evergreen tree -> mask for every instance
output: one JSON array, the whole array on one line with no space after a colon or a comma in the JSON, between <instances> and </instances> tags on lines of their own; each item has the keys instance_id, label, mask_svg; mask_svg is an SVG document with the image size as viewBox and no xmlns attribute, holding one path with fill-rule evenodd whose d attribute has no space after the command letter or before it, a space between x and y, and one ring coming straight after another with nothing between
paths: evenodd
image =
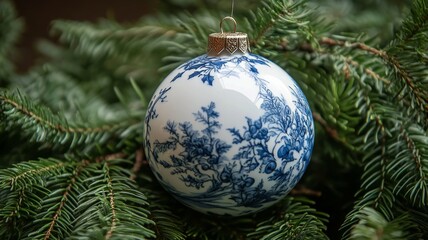
<instances>
[{"instance_id":1,"label":"evergreen tree","mask_svg":"<svg viewBox=\"0 0 428 240\"><path fill-rule=\"evenodd\" d=\"M38 48L48 59L43 65L35 66L26 74L15 73L11 57L14 53L13 45L22 29L22 23L10 2L0 1L0 239L338 239L422 239L428 235L428 3L424 0L405 1L335 0L312 1L296 0L251 0L237 3L236 15L240 31L249 33L253 52L269 58L289 72L303 89L311 106L316 124L316 143L310 166L303 180L283 201L257 214L237 218L205 216L182 206L163 190L152 175L143 152L143 118L151 95L168 72L180 64L205 52L208 33L217 32L219 19L229 14L229 1L199 1L169 0L161 4L163 11L155 16L144 17L133 24L123 25L111 18L92 23L60 20L53 22L52 31L60 40L60 45L45 41L38 44Z\"/></svg>"}]
</instances>

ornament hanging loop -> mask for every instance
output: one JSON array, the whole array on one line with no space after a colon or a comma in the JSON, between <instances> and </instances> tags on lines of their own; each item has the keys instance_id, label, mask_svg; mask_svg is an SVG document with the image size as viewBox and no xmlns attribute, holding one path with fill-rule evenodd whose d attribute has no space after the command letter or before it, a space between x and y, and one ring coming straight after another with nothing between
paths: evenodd
<instances>
[{"instance_id":1,"label":"ornament hanging loop","mask_svg":"<svg viewBox=\"0 0 428 240\"><path fill-rule=\"evenodd\" d=\"M222 35L224 32L223 27L223 23L225 20L229 20L230 21L234 24L234 28L233 33L236 33L237 26L237 22L236 21L233 17L229 16L226 16L228 17L224 17L221 21L220 24L220 28Z\"/></svg>"},{"instance_id":2,"label":"ornament hanging loop","mask_svg":"<svg viewBox=\"0 0 428 240\"><path fill-rule=\"evenodd\" d=\"M237 28L237 22L232 16L228 16L223 18L220 22L220 27L221 33L213 33L209 35L208 39L208 43L207 56L229 56L238 54L239 55L247 54L250 50L250 47L247 34L246 33L236 32ZM233 32L225 32L223 28L223 23L226 21L231 21L233 24Z\"/></svg>"}]
</instances>

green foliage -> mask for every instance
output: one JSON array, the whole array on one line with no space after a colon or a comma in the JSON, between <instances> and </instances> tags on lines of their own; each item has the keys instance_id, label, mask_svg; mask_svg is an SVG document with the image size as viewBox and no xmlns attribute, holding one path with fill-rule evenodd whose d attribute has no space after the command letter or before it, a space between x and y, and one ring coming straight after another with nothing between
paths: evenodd
<instances>
[{"instance_id":1,"label":"green foliage","mask_svg":"<svg viewBox=\"0 0 428 240\"><path fill-rule=\"evenodd\" d=\"M30 142L49 144L49 148L59 151L79 152L85 154L92 152L95 147L100 147L105 146L113 139L119 140L127 137L126 132L133 128L135 124L139 125L138 118L127 115L122 116L122 119L115 117L109 121L97 119L95 124L88 121L83 121L72 123L63 116L58 114L54 114L50 109L40 104L37 104L21 94L20 92L12 93L6 91L0 94L0 101L2 108L1 115L3 119L5 129L20 129L22 135L29 137Z\"/></svg>"},{"instance_id":2,"label":"green foliage","mask_svg":"<svg viewBox=\"0 0 428 240\"><path fill-rule=\"evenodd\" d=\"M111 155L106 157L94 159L95 161L84 160L77 162L70 159L66 160L50 159L20 163L11 168L2 170L0 182L2 191L0 193L4 200L1 204L0 218L2 236L11 239L17 238L32 239L91 239L95 238L120 239L143 239L154 237L154 232L150 229L153 224L149 217L148 203L144 194L139 191L134 181L129 178L129 172L125 167L130 161L118 159L118 155Z\"/></svg>"},{"instance_id":3,"label":"green foliage","mask_svg":"<svg viewBox=\"0 0 428 240\"><path fill-rule=\"evenodd\" d=\"M37 213L37 211L41 206L42 199L48 195L49 190L42 186L34 186L18 190L2 189L0 192L0 196L2 200L0 204L0 223L2 227L0 230L0 235L4 239L22 239L25 235L24 229L28 223L34 221L34 217Z\"/></svg>"},{"instance_id":4,"label":"green foliage","mask_svg":"<svg viewBox=\"0 0 428 240\"><path fill-rule=\"evenodd\" d=\"M8 0L0 2L0 87L2 87L4 81L12 75L13 69L13 65L10 59L12 55L13 44L15 43L19 36L22 30L23 24L21 19L17 18L17 14L13 6Z\"/></svg>"},{"instance_id":5,"label":"green foliage","mask_svg":"<svg viewBox=\"0 0 428 240\"><path fill-rule=\"evenodd\" d=\"M327 222L328 215L319 212L305 204L314 204L303 199L300 200L291 198L286 198L284 202L284 208L281 215L268 218L268 219L261 222L257 225L255 232L248 234L249 239L261 239L265 240L270 239L328 239L324 232L326 230L323 222Z\"/></svg>"},{"instance_id":6,"label":"green foliage","mask_svg":"<svg viewBox=\"0 0 428 240\"><path fill-rule=\"evenodd\" d=\"M419 239L423 236L417 233L413 233L416 231L412 228L416 227L408 220L408 215L403 215L389 222L383 217L383 215L371 208L364 208L359 211L358 216L360 220L358 224L354 228L352 232L350 239L358 240L371 239L387 239L392 240Z\"/></svg>"},{"instance_id":7,"label":"green foliage","mask_svg":"<svg viewBox=\"0 0 428 240\"><path fill-rule=\"evenodd\" d=\"M52 33L59 38L61 45L44 41L37 48L50 60L22 75L14 74L10 59L12 46L20 31L22 24L8 1L0 2L0 87L0 144L0 182L0 236L5 239L323 239L339 237L338 229L327 229L328 221L342 223L343 239L421 239L428 234L428 80L428 17L428 6L425 0L414 0L408 12L404 11L407 1L334 0L312 1L271 0L238 2L235 13L239 30L249 34L253 51L274 61L288 71L303 89L312 108L317 134L312 166L299 186L304 197L287 197L271 208L257 214L236 218L202 215L183 206L162 190L151 174L142 149L143 118L149 98L165 75L176 66L205 52L207 35L218 30L218 21L229 12L229 7L208 0L188 1L170 1L160 4L164 12L126 25L107 18L96 23L58 20L52 24ZM353 189L349 176L362 178L359 187ZM340 206L329 206L329 202L336 202L336 197L342 201ZM342 219L329 219L328 213L333 216L347 215ZM404 13L408 14L400 26ZM188 12L176 10L184 7ZM324 195L316 198L322 190Z\"/></svg>"},{"instance_id":8,"label":"green foliage","mask_svg":"<svg viewBox=\"0 0 428 240\"><path fill-rule=\"evenodd\" d=\"M75 228L72 233L71 239L91 239L100 237L104 239L121 239L125 238L132 239L144 239L154 237L154 232L148 227L154 223L148 218L149 212L147 208L148 204L145 195L138 190L134 182L129 179L129 172L121 166L123 161L115 160L117 161L109 161L98 164L92 164L85 169L83 174L86 178L81 182L87 186L78 196L79 201L74 210L75 219L73 220Z\"/></svg>"},{"instance_id":9,"label":"green foliage","mask_svg":"<svg viewBox=\"0 0 428 240\"><path fill-rule=\"evenodd\" d=\"M411 14L404 21L401 29L395 38L386 49L386 53L383 53L382 56L388 64L392 66L390 74L395 83L392 87L395 92L397 98L401 99L400 104L408 108L407 114L413 117L414 121L426 127L428 123L428 96L427 63L427 58L428 44L426 40L428 36L428 4L424 1L414 1L413 5L411 9ZM406 54L401 53L406 52Z\"/></svg>"},{"instance_id":10,"label":"green foliage","mask_svg":"<svg viewBox=\"0 0 428 240\"><path fill-rule=\"evenodd\" d=\"M64 166L74 164L72 163L66 163L53 159L45 159L47 160L34 161L30 161L21 163L7 169L2 169L0 173L0 186L3 188L9 188L12 190L21 189L25 188L29 185L44 183L46 178L60 173L64 170Z\"/></svg>"},{"instance_id":11,"label":"green foliage","mask_svg":"<svg viewBox=\"0 0 428 240\"><path fill-rule=\"evenodd\" d=\"M175 239L179 240L186 239L185 229L185 225L182 219L176 211L179 207L178 203L174 200L170 199L165 191L160 191L160 186L153 183L152 179L148 177L142 184L143 186L150 185L154 188L146 188L142 189L147 195L149 199L151 216L156 225L155 230L156 238L164 240L171 239Z\"/></svg>"},{"instance_id":12,"label":"green foliage","mask_svg":"<svg viewBox=\"0 0 428 240\"><path fill-rule=\"evenodd\" d=\"M293 42L297 41L302 42L307 42L315 48L318 44L317 36L323 28L317 29L320 26L319 17L315 15L313 11L308 11L304 2L282 1L264 1L262 7L253 12L247 20L246 19L247 24L252 25L248 31L252 40L252 44L259 50L273 48L271 47L278 48L278 43L282 43L287 47L295 47ZM251 24L253 18L255 20L255 24ZM270 12L270 15L266 15L265 12ZM286 40L283 36L287 36Z\"/></svg>"}]
</instances>

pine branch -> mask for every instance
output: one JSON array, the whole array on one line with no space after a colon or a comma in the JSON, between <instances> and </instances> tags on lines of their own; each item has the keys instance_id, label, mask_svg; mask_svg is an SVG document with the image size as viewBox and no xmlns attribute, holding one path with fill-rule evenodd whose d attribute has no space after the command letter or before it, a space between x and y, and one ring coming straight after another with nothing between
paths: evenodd
<instances>
[{"instance_id":1,"label":"pine branch","mask_svg":"<svg viewBox=\"0 0 428 240\"><path fill-rule=\"evenodd\" d=\"M40 107L41 114L37 114L38 110L36 106L29 105L25 106L25 103L29 103L30 101L18 93L18 96L10 96L5 95L0 97L0 100L7 105L12 106L12 109L15 109L33 120L47 126L49 128L56 131L66 133L82 133L86 134L103 132L107 131L111 129L115 129L117 127L114 125L106 125L98 127L91 128L89 127L87 128L71 127L66 124L62 125L57 122L66 122L66 120L60 118L62 117L49 119L45 119L43 115L54 115L47 109L43 109L43 107ZM31 111L34 109L36 111ZM41 112L44 110L46 112Z\"/></svg>"},{"instance_id":2,"label":"pine branch","mask_svg":"<svg viewBox=\"0 0 428 240\"><path fill-rule=\"evenodd\" d=\"M352 229L351 235L349 239L353 240L376 239L392 239L390 240L418 239L421 237L420 234L414 232L414 228L417 227L409 221L409 216L406 214L394 219L393 221L387 221L383 216L383 215L371 208L362 208L358 214L358 218L361 219L357 225Z\"/></svg>"},{"instance_id":3,"label":"pine branch","mask_svg":"<svg viewBox=\"0 0 428 240\"><path fill-rule=\"evenodd\" d=\"M372 158L372 163L380 161L381 168L380 169L380 182L378 192L373 204L375 209L378 208L381 203L381 201L384 197L387 190L386 182L387 180L386 168L389 160L386 154L386 135L385 128L381 122L377 119L377 125L379 126L380 130L381 139L380 144L381 144L380 149L381 149L380 156L380 160L376 157ZM373 179L370 177L378 175L378 173L374 173L367 171L363 174L362 178L367 177L362 185L366 190L369 189ZM370 168L370 164L366 164L366 168ZM390 216L392 215L385 212L384 213L385 215ZM388 207L392 208L392 204ZM374 156L367 156L368 158Z\"/></svg>"},{"instance_id":4,"label":"pine branch","mask_svg":"<svg viewBox=\"0 0 428 240\"><path fill-rule=\"evenodd\" d=\"M108 194L111 212L111 224L105 236L105 239L110 239L116 227L117 221L116 211L115 204L115 198L112 186L112 180L110 174L110 170L108 164L109 163L104 164L105 172L105 173L108 189Z\"/></svg>"},{"instance_id":5,"label":"pine branch","mask_svg":"<svg viewBox=\"0 0 428 240\"><path fill-rule=\"evenodd\" d=\"M322 196L322 192L306 188L307 187L302 186L301 187L295 188L290 191L290 195L293 196L298 196L315 197L320 197Z\"/></svg>"},{"instance_id":6,"label":"pine branch","mask_svg":"<svg viewBox=\"0 0 428 240\"><path fill-rule=\"evenodd\" d=\"M339 40L327 37L320 38L319 42L321 45L330 47L336 50L332 52L325 49L317 50L309 46L297 48L304 52L308 52L312 54L315 52L319 54L330 56L335 60L343 61L343 64L341 68L336 70L343 73L345 77L349 78L350 74L362 80L362 87L367 87L364 79L368 77L376 81L370 84L381 91L383 91L382 85L378 84L377 82L381 81L391 89L392 86L397 86L397 82L393 82L386 78L391 78L391 76L383 76L388 70L379 62L372 59L367 59L366 62L362 62L361 54L352 50L356 49L376 56L382 61L387 63L391 70L398 69L397 75L402 77L410 86L410 88L414 90L417 101L422 104L425 104L426 98L420 90L422 88L413 87L412 81L414 81L395 57L389 54L384 50L380 50L361 42L346 38L335 36L335 38L344 39L346 40ZM418 113L418 109L414 109L411 99L408 101L401 101L401 99L394 99L401 105L406 108L410 116L416 116L415 120L424 124L424 113L420 114ZM397 91L391 94L398 95ZM413 109L413 113L408 109ZM367 67L367 65L371 66L373 67ZM380 71L381 73L375 72ZM360 74L359 76L355 74Z\"/></svg>"},{"instance_id":7,"label":"pine branch","mask_svg":"<svg viewBox=\"0 0 428 240\"><path fill-rule=\"evenodd\" d=\"M360 131L365 131L364 143L362 151L367 153L364 157L363 162L364 166L364 172L362 176L362 181L361 188L359 193L360 197L356 202L353 209L346 217L346 219L342 226L344 230L344 238L348 238L350 233L351 227L356 224L359 220L360 215L358 215L363 207L370 207L379 211L387 220L391 220L394 218L393 207L395 199L387 170L388 164L390 164L392 160L387 151L387 142L391 133L387 132L388 128L382 120L380 113L385 112L385 110L380 107L379 109L375 108L370 112L371 116L366 119L374 119L369 121L362 127Z\"/></svg>"},{"instance_id":8,"label":"pine branch","mask_svg":"<svg viewBox=\"0 0 428 240\"><path fill-rule=\"evenodd\" d=\"M397 143L390 146L390 148L399 148L398 155L397 153L395 163L388 168L388 172L391 174L391 178L397 182L394 191L397 194L401 194L409 198L413 205L420 206L428 206L428 155L427 151L428 137L425 131L420 127L416 125L411 125L409 126L400 128L401 141L397 141Z\"/></svg>"},{"instance_id":9,"label":"pine branch","mask_svg":"<svg viewBox=\"0 0 428 240\"><path fill-rule=\"evenodd\" d=\"M173 199L157 185L154 185L155 189L148 189L146 188L142 189L147 195L149 198L151 215L149 217L155 224L153 228L156 234L156 239L162 240L166 240L173 239L182 240L186 239L185 228L185 224L182 217L178 217L180 213L176 209L184 207L178 203ZM146 178L143 185L150 185Z\"/></svg>"},{"instance_id":10,"label":"pine branch","mask_svg":"<svg viewBox=\"0 0 428 240\"><path fill-rule=\"evenodd\" d=\"M70 167L62 174L55 176L55 178L48 181L47 186L51 191L41 202L41 208L34 210L39 213L35 214L35 219L31 225L27 225L26 229L28 233L26 239L63 239L70 235L72 228L70 223L75 217L74 211L77 206L78 200L77 200L79 188L82 188L78 180L80 174L85 167L89 165L89 161L83 160Z\"/></svg>"},{"instance_id":11,"label":"pine branch","mask_svg":"<svg viewBox=\"0 0 428 240\"><path fill-rule=\"evenodd\" d=\"M203 239L208 240L212 239L223 240L233 239L242 240L247 239L247 234L253 232L256 222L256 216L245 216L237 218L233 218L222 216L209 216L194 212L183 209L178 214L183 215L184 219L186 234L188 238L195 239Z\"/></svg>"},{"instance_id":12,"label":"pine branch","mask_svg":"<svg viewBox=\"0 0 428 240\"><path fill-rule=\"evenodd\" d=\"M262 240L273 239L328 239L324 232L326 228L324 224L327 220L327 216L325 214L321 213L310 207L314 203L310 201L302 199L295 199L291 197L287 197L283 200L284 205L280 215L271 217L262 222L258 223L257 227L253 233L248 234L248 239L258 239Z\"/></svg>"},{"instance_id":13,"label":"pine branch","mask_svg":"<svg viewBox=\"0 0 428 240\"><path fill-rule=\"evenodd\" d=\"M9 188L12 190L22 189L30 187L34 184L36 185L40 184L45 183L47 178L54 176L63 172L65 167L75 164L71 162L64 162L56 160L57 159L44 159L37 161L30 161L17 164L10 168L0 170L0 188Z\"/></svg>"},{"instance_id":14,"label":"pine branch","mask_svg":"<svg viewBox=\"0 0 428 240\"><path fill-rule=\"evenodd\" d=\"M418 103L424 110L428 112L428 97L423 94L420 89L415 86L414 81L410 75L410 74L394 56L390 55L387 51L381 50L375 48L359 42L350 43L348 42L340 41L325 37L325 38L321 39L320 44L331 46L339 46L348 48L353 49L358 49L367 52L376 56L380 58L386 62L390 66L392 70L396 71L396 73L400 79L403 79L410 88L412 92L416 98Z\"/></svg>"},{"instance_id":15,"label":"pine branch","mask_svg":"<svg viewBox=\"0 0 428 240\"><path fill-rule=\"evenodd\" d=\"M325 129L329 136L338 141L343 141L339 138L337 130L329 126L328 124L322 117L319 113L313 113L313 117L316 122L320 123L321 126Z\"/></svg>"},{"instance_id":16,"label":"pine branch","mask_svg":"<svg viewBox=\"0 0 428 240\"><path fill-rule=\"evenodd\" d=\"M41 186L32 186L24 189L12 190L4 188L0 189L0 206L0 235L5 239L21 239L23 234L24 227L30 222L34 221L34 217L37 213L37 211L41 206L42 199L49 194L49 190Z\"/></svg>"},{"instance_id":17,"label":"pine branch","mask_svg":"<svg viewBox=\"0 0 428 240\"><path fill-rule=\"evenodd\" d=\"M65 205L67 201L72 201L67 199L72 197L70 197L70 195L76 182L79 175L85 166L86 166L90 163L87 161L83 161L79 164L78 164L70 181L68 185L63 192L60 204L56 210L54 214L53 218L49 225L49 229L46 232L44 236L44 240L48 240L51 236L54 229L55 225L58 225L58 219L63 211L65 210ZM74 202L76 202L74 198ZM70 213L66 214L69 215Z\"/></svg>"},{"instance_id":18,"label":"pine branch","mask_svg":"<svg viewBox=\"0 0 428 240\"><path fill-rule=\"evenodd\" d=\"M21 98L17 101L14 101L13 98L9 98L5 96L1 96L0 99L5 105L9 105L14 109L15 109L33 120L47 126L47 127L56 131L67 133L96 133L105 131L110 128L112 127L110 126L103 126L95 128L75 128L52 123L55 121L50 121L42 117L41 114L39 115L32 111L28 108L18 103L18 101L26 101L24 100L23 100L22 96L18 97ZM52 113L48 113L46 114L50 114Z\"/></svg>"},{"instance_id":19,"label":"pine branch","mask_svg":"<svg viewBox=\"0 0 428 240\"><path fill-rule=\"evenodd\" d=\"M117 239L125 237L129 239L142 239L154 237L154 232L147 227L152 225L154 222L148 219L149 213L147 206L146 197L136 188L135 183L129 179L129 172L119 165L129 162L120 160L109 160L96 164L92 164L86 168L86 174L89 174L83 182L89 187L79 196L79 203L76 212L77 217L74 221L74 228L71 239L80 238L86 239L90 236L98 235L108 239Z\"/></svg>"},{"instance_id":20,"label":"pine branch","mask_svg":"<svg viewBox=\"0 0 428 240\"><path fill-rule=\"evenodd\" d=\"M354 49L358 49L369 53L380 57L385 60L388 59L387 53L383 51L367 45L363 43L359 42L349 42L337 40L327 37L325 37L320 40L320 44L332 47L338 46L343 47Z\"/></svg>"},{"instance_id":21,"label":"pine branch","mask_svg":"<svg viewBox=\"0 0 428 240\"><path fill-rule=\"evenodd\" d=\"M148 49L152 49L156 47L165 39L169 39L175 36L180 29L172 25L168 24L164 27L162 20L148 19L139 26L129 27L122 26L114 22L104 20L98 25L73 21L57 21L53 22L52 31L54 33L60 35L60 41L71 44L77 44L74 49L80 53L93 58L101 58L110 56L131 57L135 57L139 58L142 56L136 55L135 49L140 49L140 55Z\"/></svg>"},{"instance_id":22,"label":"pine branch","mask_svg":"<svg viewBox=\"0 0 428 240\"><path fill-rule=\"evenodd\" d=\"M428 236L428 212L426 208L422 208L420 209L415 209L408 212L413 223L414 222L418 227L418 228L417 232L421 233L421 236Z\"/></svg>"},{"instance_id":23,"label":"pine branch","mask_svg":"<svg viewBox=\"0 0 428 240\"><path fill-rule=\"evenodd\" d=\"M317 25L317 21L314 17L313 12L306 10L305 1L262 1L262 6L255 11L251 12L251 20L246 18L247 25L256 25L246 31L250 33L251 45L258 49L262 48L266 43L264 42L278 39L278 33L291 36L296 34L303 39L308 41L313 46L318 46L315 28ZM251 24L253 22L256 24Z\"/></svg>"},{"instance_id":24,"label":"pine branch","mask_svg":"<svg viewBox=\"0 0 428 240\"><path fill-rule=\"evenodd\" d=\"M148 165L148 163L146 159L145 160L145 155L144 148L141 148L137 150L135 154L135 161L131 171L132 173L130 177L130 179L135 181L137 177L137 175L141 169L142 166L144 165Z\"/></svg>"},{"instance_id":25,"label":"pine branch","mask_svg":"<svg viewBox=\"0 0 428 240\"><path fill-rule=\"evenodd\" d=\"M19 225L25 225L33 221L35 216L41 205L42 199L48 195L49 191L46 185L55 176L64 174L67 167L73 166L73 162L67 162L67 163L54 159L44 159L37 161L30 161L17 164L8 169L0 170L0 192L6 191L8 196L8 201L6 202L0 217L0 228L2 232L9 223L13 229L14 228L22 227L18 231L22 231L23 226ZM16 233L9 233L12 236ZM20 235L24 233L19 232Z\"/></svg>"},{"instance_id":26,"label":"pine branch","mask_svg":"<svg viewBox=\"0 0 428 240\"><path fill-rule=\"evenodd\" d=\"M400 124L404 124L407 109L400 103L394 106L390 101L395 99L384 96L383 99L377 93L369 92L364 87L368 85L361 80L361 85L360 96L365 96L358 101L360 112L365 114L366 124L361 127L360 132L365 132L364 145L362 152L366 152L363 162L365 166L365 170L362 179L363 179L362 188L359 194L360 198L356 203L354 210L349 213L345 222L342 228L349 230L352 225L356 224L361 215L360 214L362 208L369 206L377 210L385 218L390 221L394 219L396 212L393 208L398 194L400 190L397 185L402 186L406 184L407 190L411 189L413 194L424 192L424 183L426 186L426 181L420 181L420 185L416 183L414 176L414 168L411 161L407 161L406 167L401 166L406 160L394 157L401 152L399 149L409 144L400 143L397 145L396 139L401 135L397 128ZM360 42L349 43L348 41L334 40L328 38L324 38L321 43L325 45L342 47L352 49L357 49L375 55L392 67L400 67L397 62L384 51L376 49ZM383 89L379 81L380 74L370 75L379 82L368 83L382 93ZM396 85L394 82L381 81L391 86ZM408 154L401 154L406 157L413 156ZM349 231L345 231L345 237L349 235ZM404 77L407 73L402 72ZM341 52L351 56L349 53Z\"/></svg>"},{"instance_id":27,"label":"pine branch","mask_svg":"<svg viewBox=\"0 0 428 240\"><path fill-rule=\"evenodd\" d=\"M125 107L116 105L117 99L112 90L108 85L113 84L116 79L101 73L89 73L95 70L92 64L84 63L80 63L84 59L72 59L80 62L78 63L70 63L62 55L72 55L64 50L60 50L62 59L52 59L53 63L46 63L42 69L34 70L30 75L14 78L14 82L9 89L18 89L19 93L30 100L36 101L38 105L42 105L50 109L53 113L60 112L66 119L73 119L73 123L85 123L90 122L96 123L104 121L112 121L123 118L130 114L131 110L138 110L135 106L128 110L129 104ZM119 87L125 91L129 89L131 85L126 80L124 85ZM9 94L13 95L18 93L10 91ZM79 73L70 72L71 68ZM55 52L55 50L49 48L48 50ZM94 112L101 113L103 114L94 114ZM86 80L91 78L91 82ZM130 97L135 96L130 93Z\"/></svg>"},{"instance_id":28,"label":"pine branch","mask_svg":"<svg viewBox=\"0 0 428 240\"><path fill-rule=\"evenodd\" d=\"M398 186L405 187L407 195L411 190L413 195L411 199L415 203L424 204L425 198L416 200L417 193L423 196L426 191L423 186L427 184L426 180L418 180L415 169L415 162L411 160L413 154L408 152L404 153L402 149L407 147L411 148L414 146L407 141L397 141L403 134L403 130L399 126L403 123L403 119L398 111L401 109L384 100L378 98L366 103L369 105L363 108L368 109L367 114L367 122L359 131L366 133L363 140L364 146L361 152L367 152L364 158L363 162L365 166L365 170L362 176L363 181L360 192L360 198L356 203L354 210L349 213L345 222L342 228L345 229L345 238L350 236L349 229L361 219L361 209L368 207L375 209L388 221L393 221L397 215L397 211L393 207L397 204L396 200L401 190ZM416 135L419 140L426 141L423 135ZM423 146L419 151L425 151ZM411 152L415 153L414 148Z\"/></svg>"},{"instance_id":29,"label":"pine branch","mask_svg":"<svg viewBox=\"0 0 428 240\"><path fill-rule=\"evenodd\" d=\"M157 239L164 240L172 239L179 240L185 240L186 238L183 232L183 228L180 217L177 216L173 211L169 210L152 210L152 219L156 224L156 233Z\"/></svg>"},{"instance_id":30,"label":"pine branch","mask_svg":"<svg viewBox=\"0 0 428 240\"><path fill-rule=\"evenodd\" d=\"M412 4L411 13L403 22L403 24L399 32L398 32L396 41L393 41L394 44L404 44L410 40L416 38L424 38L424 32L426 32L428 24L428 5L426 1L420 0L415 0Z\"/></svg>"},{"instance_id":31,"label":"pine branch","mask_svg":"<svg viewBox=\"0 0 428 240\"><path fill-rule=\"evenodd\" d=\"M4 92L0 97L1 112L9 128L19 127L23 129L26 134L30 136L32 141L52 144L57 147L65 147L68 149L76 149L84 144L88 147L95 143L100 144L107 141L125 131L132 122L120 122L113 124L104 124L94 127L73 127L63 116L54 114L47 108L43 106L35 104L18 92L18 94L12 94Z\"/></svg>"}]
</instances>

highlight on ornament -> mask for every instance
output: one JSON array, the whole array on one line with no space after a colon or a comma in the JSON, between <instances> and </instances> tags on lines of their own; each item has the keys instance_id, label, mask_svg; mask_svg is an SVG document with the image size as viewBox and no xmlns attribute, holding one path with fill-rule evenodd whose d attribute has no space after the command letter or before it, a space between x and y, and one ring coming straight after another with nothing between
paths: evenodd
<instances>
[{"instance_id":1,"label":"highlight on ornament","mask_svg":"<svg viewBox=\"0 0 428 240\"><path fill-rule=\"evenodd\" d=\"M155 92L149 104L145 120L145 146L147 158L154 174L163 187L173 196L185 205L203 213L238 216L260 211L274 204L286 196L302 177L309 163L314 143L314 125L310 108L304 95L294 80L281 68L266 58L250 53L247 34L238 32L224 32L222 28L223 21L228 20L233 22L236 30L236 21L231 17L227 17L220 22L221 33L210 33L207 54L197 57L178 67L167 76Z\"/></svg>"}]
</instances>

